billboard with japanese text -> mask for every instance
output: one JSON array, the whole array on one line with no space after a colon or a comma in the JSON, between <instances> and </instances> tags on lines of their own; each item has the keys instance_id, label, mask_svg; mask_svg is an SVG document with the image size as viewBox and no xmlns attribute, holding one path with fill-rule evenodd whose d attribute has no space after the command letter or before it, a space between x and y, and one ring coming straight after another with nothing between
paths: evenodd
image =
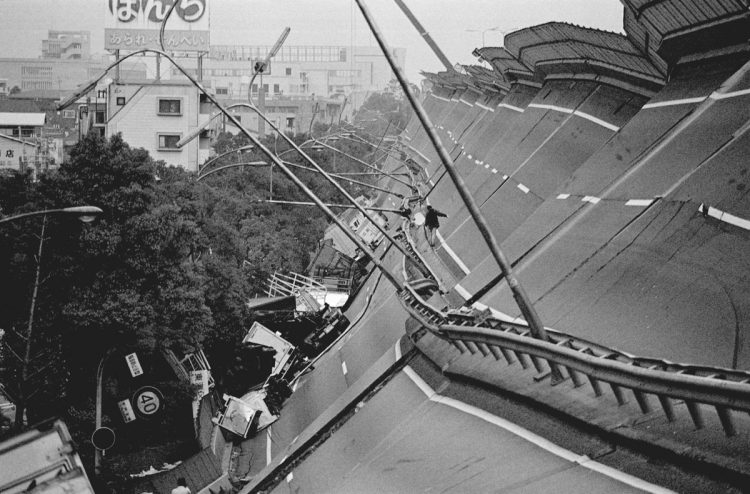
<instances>
[{"instance_id":1,"label":"billboard with japanese text","mask_svg":"<svg viewBox=\"0 0 750 494\"><path fill-rule=\"evenodd\" d=\"M164 46L167 51L209 51L209 23L208 0L103 0L105 4L105 49L133 51L145 48L160 49L159 32L163 21L171 6L177 1L177 6L167 22L164 37Z\"/></svg>"}]
</instances>

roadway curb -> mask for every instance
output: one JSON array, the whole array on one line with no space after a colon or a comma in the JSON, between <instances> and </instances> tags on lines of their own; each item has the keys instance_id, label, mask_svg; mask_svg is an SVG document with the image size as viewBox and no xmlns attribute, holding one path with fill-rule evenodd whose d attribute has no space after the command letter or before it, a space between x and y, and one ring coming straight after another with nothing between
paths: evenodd
<instances>
[{"instance_id":1,"label":"roadway curb","mask_svg":"<svg viewBox=\"0 0 750 494\"><path fill-rule=\"evenodd\" d=\"M360 403L367 400L370 395L376 392L398 371L408 362L416 350L409 338L401 338L397 343L399 349L396 359L389 351L354 384L345 391L329 408L309 425L299 436L296 441L286 447L284 451L277 453L273 461L263 469L246 485L239 490L240 494L263 492L279 482L319 444L326 440L346 418L356 412Z\"/></svg>"},{"instance_id":2,"label":"roadway curb","mask_svg":"<svg viewBox=\"0 0 750 494\"><path fill-rule=\"evenodd\" d=\"M476 383L520 400L550 414L575 423L607 440L657 460L669 459L675 464L719 481L726 482L743 489L750 485L750 462L741 459L705 449L633 427L643 415L628 411L623 407L614 406L602 400L597 401L599 408L594 409L590 406L591 400L562 400L552 392L541 394L538 387L530 384L532 374L516 370L506 373L497 373L495 380L477 365L473 367L459 361L463 356L447 342L423 328L407 325L407 333L418 351L434 364L449 379ZM606 407L612 408L601 415L597 413ZM550 385L543 383L547 390L551 389Z\"/></svg>"}]
</instances>

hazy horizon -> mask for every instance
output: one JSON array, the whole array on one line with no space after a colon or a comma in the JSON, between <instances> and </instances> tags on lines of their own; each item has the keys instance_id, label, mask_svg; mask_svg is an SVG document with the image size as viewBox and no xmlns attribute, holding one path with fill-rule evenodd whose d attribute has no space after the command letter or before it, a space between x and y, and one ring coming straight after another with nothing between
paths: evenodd
<instances>
[{"instance_id":1,"label":"hazy horizon","mask_svg":"<svg viewBox=\"0 0 750 494\"><path fill-rule=\"evenodd\" d=\"M596 9L591 9L591 0L508 0L504 2L485 0L413 0L406 3L453 63L473 64L477 61L471 54L474 48L482 45L482 30L488 46L500 46L502 37L498 31L507 31L551 21L561 21L622 33L622 6L618 0L600 1ZM254 0L209 0L211 45L272 45L285 25L292 28L285 45L313 45L376 46L355 1L332 0ZM46 38L48 30L85 30L91 32L91 54L103 53L105 0L0 0L0 58L38 58L41 54L42 40ZM406 48L406 73L411 80L417 78L420 71L440 71L443 67L394 2L370 1L368 5L390 46Z\"/></svg>"}]
</instances>

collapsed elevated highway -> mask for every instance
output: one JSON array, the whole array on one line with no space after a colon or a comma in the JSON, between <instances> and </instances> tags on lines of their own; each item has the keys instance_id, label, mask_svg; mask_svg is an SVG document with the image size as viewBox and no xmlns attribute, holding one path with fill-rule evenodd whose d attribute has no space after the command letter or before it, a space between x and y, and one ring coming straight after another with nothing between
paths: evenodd
<instances>
[{"instance_id":1,"label":"collapsed elevated highway","mask_svg":"<svg viewBox=\"0 0 750 494\"><path fill-rule=\"evenodd\" d=\"M476 49L475 54L492 67L468 66L459 71L427 73L423 105L439 137L550 332L550 342L532 338L500 270L420 122L414 119L400 137L400 148L410 165L391 157L384 168L412 172L413 186L424 200L446 214L433 250L419 227L393 216L401 240L422 267L417 269L395 249L381 244L382 263L400 274L407 288L398 293L374 270L346 312L352 328L317 361L312 372L299 377L276 425L242 444L237 474L249 482L242 492L413 492L582 491L604 492L729 491L750 480L750 438L750 350L745 340L750 326L750 18L746 0L623 0L625 36L556 22L528 28L507 35L504 47ZM407 196L413 191L386 177L379 184ZM433 279L438 290L417 290L409 282ZM513 403L499 405L499 394Z\"/></svg>"}]
</instances>

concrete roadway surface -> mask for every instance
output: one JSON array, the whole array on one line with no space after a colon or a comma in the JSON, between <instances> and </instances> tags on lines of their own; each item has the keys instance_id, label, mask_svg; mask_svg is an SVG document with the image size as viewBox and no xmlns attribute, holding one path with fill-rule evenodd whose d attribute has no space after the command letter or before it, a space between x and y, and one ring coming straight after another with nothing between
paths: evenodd
<instances>
[{"instance_id":1,"label":"concrete roadway surface","mask_svg":"<svg viewBox=\"0 0 750 494\"><path fill-rule=\"evenodd\" d=\"M313 370L299 379L293 386L294 392L284 406L279 420L256 436L242 442L235 471L236 475L248 478L257 474L281 451L291 444L317 419L330 411L335 404L351 387L364 385L364 381L377 377L367 373L382 358L394 363L393 346L404 333L404 325L407 315L398 298L394 287L375 270L370 275L346 314L352 324L345 336L315 362ZM402 254L392 247L382 260L396 276L400 276Z\"/></svg>"},{"instance_id":2,"label":"concrete roadway surface","mask_svg":"<svg viewBox=\"0 0 750 494\"><path fill-rule=\"evenodd\" d=\"M289 470L279 473L275 486L265 486L272 493L340 493L491 492L620 493L641 492L664 493L673 491L651 483L656 482L676 488L681 492L728 492L727 486L715 484L665 464L657 464L576 430L531 408L469 385L447 381L421 354L416 354L405 367L395 372L382 388L356 405L355 412L323 442ZM535 415L542 436L515 424L527 422ZM606 465L601 460L652 480L646 481ZM559 446L545 437L565 446Z\"/></svg>"},{"instance_id":3,"label":"concrete roadway surface","mask_svg":"<svg viewBox=\"0 0 750 494\"><path fill-rule=\"evenodd\" d=\"M691 363L747 369L750 364L750 347L746 344L750 318L748 266L748 228L718 220L715 215L726 213L746 223L750 213L750 175L747 171L750 66L742 56L677 66L666 86L626 124L604 116L612 109L599 102L585 112L622 128L583 164L578 163L601 137L565 138L577 159L551 160L546 151L561 135L561 131L536 153L539 163L528 163L516 174L499 167L496 175L475 164L466 182L478 202L489 199L483 209L496 237L546 326L639 355ZM429 198L436 208L450 215L442 222L435 251L458 284L452 287L457 297L469 298L500 273L493 257L478 258L486 251L474 225L459 226L463 216L458 195L443 178ZM517 164L525 153L511 149L539 119L540 108L519 113L513 126L491 150L466 149L498 168L504 155ZM501 282L479 302L514 317L520 315L508 286ZM539 172L523 178L524 192L515 183L487 196L506 174L520 179L523 169ZM560 162L577 169L559 185L551 187L544 172L554 175ZM559 89L553 104L572 108L569 101L583 99L582 84L572 96ZM550 137L551 122L546 122L544 137L535 134L535 144ZM590 128L593 123L575 121ZM538 189L542 197L532 197Z\"/></svg>"}]
</instances>

